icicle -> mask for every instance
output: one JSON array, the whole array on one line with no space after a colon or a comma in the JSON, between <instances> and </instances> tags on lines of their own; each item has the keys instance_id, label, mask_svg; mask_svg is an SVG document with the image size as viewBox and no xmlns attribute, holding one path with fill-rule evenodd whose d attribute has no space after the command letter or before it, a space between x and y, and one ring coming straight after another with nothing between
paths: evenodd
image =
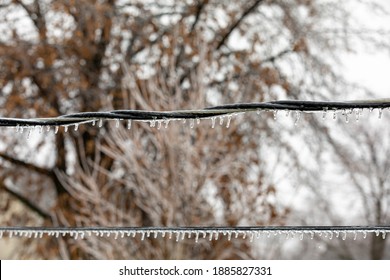
<instances>
[{"instance_id":1,"label":"icicle","mask_svg":"<svg viewBox=\"0 0 390 280\"><path fill-rule=\"evenodd\" d=\"M369 109L370 112L373 112L373 108L371 106Z\"/></svg>"},{"instance_id":2,"label":"icicle","mask_svg":"<svg viewBox=\"0 0 390 280\"><path fill-rule=\"evenodd\" d=\"M273 111L273 116L274 120L277 120L277 114L278 112L275 108Z\"/></svg>"},{"instance_id":3,"label":"icicle","mask_svg":"<svg viewBox=\"0 0 390 280\"><path fill-rule=\"evenodd\" d=\"M16 133L20 132L19 131L20 125L18 123L15 129Z\"/></svg>"},{"instance_id":4,"label":"icicle","mask_svg":"<svg viewBox=\"0 0 390 280\"><path fill-rule=\"evenodd\" d=\"M333 238L333 232L331 230L329 234L329 239L332 240Z\"/></svg>"},{"instance_id":5,"label":"icicle","mask_svg":"<svg viewBox=\"0 0 390 280\"><path fill-rule=\"evenodd\" d=\"M294 125L297 126L300 119L301 113L300 111L296 111L296 117Z\"/></svg>"},{"instance_id":6,"label":"icicle","mask_svg":"<svg viewBox=\"0 0 390 280\"><path fill-rule=\"evenodd\" d=\"M365 231L363 231L363 238L366 239L367 237L367 232Z\"/></svg>"},{"instance_id":7,"label":"icicle","mask_svg":"<svg viewBox=\"0 0 390 280\"><path fill-rule=\"evenodd\" d=\"M116 123L116 128L119 128L120 122L120 120L119 119L115 119Z\"/></svg>"},{"instance_id":8,"label":"icicle","mask_svg":"<svg viewBox=\"0 0 390 280\"><path fill-rule=\"evenodd\" d=\"M68 130L68 126L64 126L64 132L66 133Z\"/></svg>"},{"instance_id":9,"label":"icicle","mask_svg":"<svg viewBox=\"0 0 390 280\"><path fill-rule=\"evenodd\" d=\"M239 233L238 231L234 231L235 237L237 240Z\"/></svg>"},{"instance_id":10,"label":"icicle","mask_svg":"<svg viewBox=\"0 0 390 280\"><path fill-rule=\"evenodd\" d=\"M190 122L190 128L193 129L195 124L195 120L193 119L191 119Z\"/></svg>"},{"instance_id":11,"label":"icicle","mask_svg":"<svg viewBox=\"0 0 390 280\"><path fill-rule=\"evenodd\" d=\"M300 236L300 240L303 240L304 236L304 232L301 232Z\"/></svg>"},{"instance_id":12,"label":"icicle","mask_svg":"<svg viewBox=\"0 0 390 280\"><path fill-rule=\"evenodd\" d=\"M343 233L342 240L346 240L347 236L347 232L345 230Z\"/></svg>"},{"instance_id":13,"label":"icicle","mask_svg":"<svg viewBox=\"0 0 390 280\"><path fill-rule=\"evenodd\" d=\"M218 240L219 238L219 233L217 230L215 233L215 240Z\"/></svg>"},{"instance_id":14,"label":"icicle","mask_svg":"<svg viewBox=\"0 0 390 280\"><path fill-rule=\"evenodd\" d=\"M261 112L260 109L257 109L256 114L259 115L260 115Z\"/></svg>"},{"instance_id":15,"label":"icicle","mask_svg":"<svg viewBox=\"0 0 390 280\"><path fill-rule=\"evenodd\" d=\"M251 231L250 242L253 242L254 238L254 233L252 232Z\"/></svg>"},{"instance_id":16,"label":"icicle","mask_svg":"<svg viewBox=\"0 0 390 280\"><path fill-rule=\"evenodd\" d=\"M178 242L180 238L180 232L176 232L176 242Z\"/></svg>"},{"instance_id":17,"label":"icicle","mask_svg":"<svg viewBox=\"0 0 390 280\"><path fill-rule=\"evenodd\" d=\"M54 133L57 134L59 130L59 126L55 126L55 130Z\"/></svg>"},{"instance_id":18,"label":"icicle","mask_svg":"<svg viewBox=\"0 0 390 280\"><path fill-rule=\"evenodd\" d=\"M165 119L164 122L166 130L167 129L170 121L169 119Z\"/></svg>"},{"instance_id":19,"label":"icicle","mask_svg":"<svg viewBox=\"0 0 390 280\"><path fill-rule=\"evenodd\" d=\"M103 119L99 119L98 126L100 129L103 125Z\"/></svg>"},{"instance_id":20,"label":"icicle","mask_svg":"<svg viewBox=\"0 0 390 280\"><path fill-rule=\"evenodd\" d=\"M200 118L196 118L197 125L201 124L200 123Z\"/></svg>"},{"instance_id":21,"label":"icicle","mask_svg":"<svg viewBox=\"0 0 390 280\"><path fill-rule=\"evenodd\" d=\"M154 119L150 121L150 127L155 127L156 120Z\"/></svg>"},{"instance_id":22,"label":"icicle","mask_svg":"<svg viewBox=\"0 0 390 280\"><path fill-rule=\"evenodd\" d=\"M131 119L128 119L127 125L127 129L130 130L132 125L132 123Z\"/></svg>"},{"instance_id":23,"label":"icicle","mask_svg":"<svg viewBox=\"0 0 390 280\"><path fill-rule=\"evenodd\" d=\"M33 129L33 127L29 127L28 130L27 139L30 139L31 134Z\"/></svg>"},{"instance_id":24,"label":"icicle","mask_svg":"<svg viewBox=\"0 0 390 280\"><path fill-rule=\"evenodd\" d=\"M333 120L336 120L337 118L337 110L333 110Z\"/></svg>"},{"instance_id":25,"label":"icicle","mask_svg":"<svg viewBox=\"0 0 390 280\"><path fill-rule=\"evenodd\" d=\"M162 238L165 238L166 232L164 230L161 235L162 235Z\"/></svg>"},{"instance_id":26,"label":"icicle","mask_svg":"<svg viewBox=\"0 0 390 280\"><path fill-rule=\"evenodd\" d=\"M290 110L286 110L286 115L284 116L289 117L290 113Z\"/></svg>"},{"instance_id":27,"label":"icicle","mask_svg":"<svg viewBox=\"0 0 390 280\"><path fill-rule=\"evenodd\" d=\"M222 116L220 116L219 119L220 119L219 123L222 127L224 121L224 117Z\"/></svg>"},{"instance_id":28,"label":"icicle","mask_svg":"<svg viewBox=\"0 0 390 280\"><path fill-rule=\"evenodd\" d=\"M20 128L20 132L22 135L24 128L22 125Z\"/></svg>"},{"instance_id":29,"label":"icicle","mask_svg":"<svg viewBox=\"0 0 390 280\"><path fill-rule=\"evenodd\" d=\"M231 237L232 233L230 230L228 233L228 241L231 241Z\"/></svg>"},{"instance_id":30,"label":"icicle","mask_svg":"<svg viewBox=\"0 0 390 280\"><path fill-rule=\"evenodd\" d=\"M151 231L150 233L150 231L146 231L146 237L149 238L150 238Z\"/></svg>"},{"instance_id":31,"label":"icicle","mask_svg":"<svg viewBox=\"0 0 390 280\"><path fill-rule=\"evenodd\" d=\"M78 238L78 232L76 230L74 239L77 240Z\"/></svg>"},{"instance_id":32,"label":"icicle","mask_svg":"<svg viewBox=\"0 0 390 280\"><path fill-rule=\"evenodd\" d=\"M115 237L114 238L115 240L118 239L118 234L120 233L116 232L115 233Z\"/></svg>"},{"instance_id":33,"label":"icicle","mask_svg":"<svg viewBox=\"0 0 390 280\"><path fill-rule=\"evenodd\" d=\"M142 242L145 238L145 233L146 232L142 231L141 240Z\"/></svg>"},{"instance_id":34,"label":"icicle","mask_svg":"<svg viewBox=\"0 0 390 280\"><path fill-rule=\"evenodd\" d=\"M157 239L158 235L158 231L154 231L154 238Z\"/></svg>"},{"instance_id":35,"label":"icicle","mask_svg":"<svg viewBox=\"0 0 390 280\"><path fill-rule=\"evenodd\" d=\"M382 231L382 238L385 239L386 237L386 231Z\"/></svg>"},{"instance_id":36,"label":"icicle","mask_svg":"<svg viewBox=\"0 0 390 280\"><path fill-rule=\"evenodd\" d=\"M51 128L50 125L46 125L46 131L49 132Z\"/></svg>"},{"instance_id":37,"label":"icicle","mask_svg":"<svg viewBox=\"0 0 390 280\"><path fill-rule=\"evenodd\" d=\"M326 116L328 108L326 107L324 108L323 109L322 120L325 120L326 118Z\"/></svg>"},{"instance_id":38,"label":"icicle","mask_svg":"<svg viewBox=\"0 0 390 280\"><path fill-rule=\"evenodd\" d=\"M198 243L199 236L199 232L197 231L196 230L195 237L195 242Z\"/></svg>"},{"instance_id":39,"label":"icicle","mask_svg":"<svg viewBox=\"0 0 390 280\"><path fill-rule=\"evenodd\" d=\"M92 126L95 126L96 124L96 120L93 120L92 122Z\"/></svg>"},{"instance_id":40,"label":"icicle","mask_svg":"<svg viewBox=\"0 0 390 280\"><path fill-rule=\"evenodd\" d=\"M227 121L226 128L229 128L232 117L233 116L229 114L228 117Z\"/></svg>"},{"instance_id":41,"label":"icicle","mask_svg":"<svg viewBox=\"0 0 390 280\"><path fill-rule=\"evenodd\" d=\"M312 231L310 232L311 236L311 240L312 239L314 238L314 234L316 234Z\"/></svg>"},{"instance_id":42,"label":"icicle","mask_svg":"<svg viewBox=\"0 0 390 280\"><path fill-rule=\"evenodd\" d=\"M213 237L213 233L214 232L210 231L209 236L209 241L212 241Z\"/></svg>"},{"instance_id":43,"label":"icicle","mask_svg":"<svg viewBox=\"0 0 390 280\"><path fill-rule=\"evenodd\" d=\"M380 233L379 230L377 230L375 231L376 237L378 237Z\"/></svg>"},{"instance_id":44,"label":"icicle","mask_svg":"<svg viewBox=\"0 0 390 280\"><path fill-rule=\"evenodd\" d=\"M183 119L183 124L187 123L186 122L186 119Z\"/></svg>"},{"instance_id":45,"label":"icicle","mask_svg":"<svg viewBox=\"0 0 390 280\"><path fill-rule=\"evenodd\" d=\"M5 232L1 230L0 233L0 240L3 236L3 232Z\"/></svg>"},{"instance_id":46,"label":"icicle","mask_svg":"<svg viewBox=\"0 0 390 280\"><path fill-rule=\"evenodd\" d=\"M384 109L380 108L378 110L379 113L378 118L381 119L382 118L383 110Z\"/></svg>"},{"instance_id":47,"label":"icicle","mask_svg":"<svg viewBox=\"0 0 390 280\"><path fill-rule=\"evenodd\" d=\"M160 120L158 120L158 124L157 129L160 130L162 126L162 121Z\"/></svg>"},{"instance_id":48,"label":"icicle","mask_svg":"<svg viewBox=\"0 0 390 280\"><path fill-rule=\"evenodd\" d=\"M345 109L344 108L345 122L348 123L349 123L349 114L347 110Z\"/></svg>"},{"instance_id":49,"label":"icicle","mask_svg":"<svg viewBox=\"0 0 390 280\"><path fill-rule=\"evenodd\" d=\"M43 125L39 126L38 130L39 128L39 134L42 134L43 132L43 126L41 126Z\"/></svg>"},{"instance_id":50,"label":"icicle","mask_svg":"<svg viewBox=\"0 0 390 280\"><path fill-rule=\"evenodd\" d=\"M167 238L172 239L172 235L173 235L172 231L169 232L169 237Z\"/></svg>"},{"instance_id":51,"label":"icicle","mask_svg":"<svg viewBox=\"0 0 390 280\"><path fill-rule=\"evenodd\" d=\"M77 131L79 126L79 124L75 124L74 127L74 131Z\"/></svg>"},{"instance_id":52,"label":"icicle","mask_svg":"<svg viewBox=\"0 0 390 280\"><path fill-rule=\"evenodd\" d=\"M212 117L211 119L212 123L212 126L210 127L214 128L215 127L216 117Z\"/></svg>"},{"instance_id":53,"label":"icicle","mask_svg":"<svg viewBox=\"0 0 390 280\"><path fill-rule=\"evenodd\" d=\"M357 233L358 232L354 231L354 240L358 239L357 238Z\"/></svg>"}]
</instances>

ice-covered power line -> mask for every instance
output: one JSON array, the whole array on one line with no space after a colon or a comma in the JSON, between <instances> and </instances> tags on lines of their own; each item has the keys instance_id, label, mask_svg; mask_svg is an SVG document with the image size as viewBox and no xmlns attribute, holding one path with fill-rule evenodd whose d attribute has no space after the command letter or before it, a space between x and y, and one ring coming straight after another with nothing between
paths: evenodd
<instances>
[{"instance_id":1,"label":"ice-covered power line","mask_svg":"<svg viewBox=\"0 0 390 280\"><path fill-rule=\"evenodd\" d=\"M197 242L201 239L205 239L210 241L225 238L230 241L232 239L247 239L252 242L254 239L275 237L296 238L302 239L307 238L325 238L329 239L338 238L345 240L349 238L355 239L360 238L366 239L369 234L374 234L378 237L386 238L386 235L390 233L390 226L264 226L260 227L256 226L254 227L96 227L74 228L16 227L0 227L0 238L5 237L43 238L45 236L54 237L58 238L67 236L76 239L88 238L93 236L103 238L138 238L141 240L148 238L162 238L175 239L177 242L185 239L192 239Z\"/></svg>"},{"instance_id":2,"label":"ice-covered power line","mask_svg":"<svg viewBox=\"0 0 390 280\"><path fill-rule=\"evenodd\" d=\"M378 100L365 100L340 102L326 101L309 101L289 100L275 101L256 103L239 103L216 106L197 110L157 111L131 110L116 110L105 112L83 112L71 114L50 118L32 118L28 119L20 118L0 118L0 126L11 127L17 127L18 129L31 128L38 126L42 127L46 126L50 129L51 126L56 126L58 131L58 126L64 126L75 125L75 130L81 123L89 123L102 125L102 120L127 120L129 129L132 121L142 121L157 122L160 127L162 122L168 122L171 120L184 120L189 119L198 120L207 118L212 120L213 126L215 122L215 118L219 116L231 116L235 114L255 111L259 112L263 110L276 112L281 110L289 112L292 111L296 112L296 118L299 119L300 113L303 112L310 113L322 111L324 117L329 111L334 117L341 112L348 119L350 115L355 114L357 120L364 109L374 110L378 110L378 116L381 117L383 109L390 108L390 99L382 99Z\"/></svg>"}]
</instances>

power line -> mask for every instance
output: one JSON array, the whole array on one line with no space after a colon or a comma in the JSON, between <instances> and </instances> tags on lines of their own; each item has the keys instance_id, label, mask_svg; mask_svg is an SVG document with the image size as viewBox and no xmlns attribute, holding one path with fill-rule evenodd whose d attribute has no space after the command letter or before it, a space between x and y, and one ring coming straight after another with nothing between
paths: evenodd
<instances>
[{"instance_id":1,"label":"power line","mask_svg":"<svg viewBox=\"0 0 390 280\"><path fill-rule=\"evenodd\" d=\"M301 112L313 113L314 112L332 112L335 114L340 111L347 116L354 113L361 114L362 109L370 109L368 110L378 109L380 117L383 109L390 108L390 99L379 99L377 100L365 100L338 102L330 101L311 101L289 100L274 101L257 103L237 103L217 106L196 110L158 111L132 110L116 110L104 112L84 112L69 114L51 118L0 118L0 126L9 127L57 126L77 125L83 123L94 123L104 120L155 121L165 121L183 119L195 119L214 118L219 116L230 115L254 111L295 111L297 115Z\"/></svg>"},{"instance_id":2,"label":"power line","mask_svg":"<svg viewBox=\"0 0 390 280\"><path fill-rule=\"evenodd\" d=\"M300 239L307 237L311 238L318 237L331 239L334 238L340 238L344 240L348 238L356 239L361 237L366 238L368 234L374 234L378 237L386 238L386 234L390 233L390 226L252 226L244 227L93 227L73 228L61 227L57 228L35 227L0 227L0 237L15 237L42 238L46 236L59 238L67 236L76 239L81 239L94 236L104 238L139 238L143 240L146 238L173 238L177 241L188 239L195 239L196 243L200 239L217 240L220 238L226 238L230 240L234 238L248 239L253 242L254 238L284 236L288 239L297 237Z\"/></svg>"}]
</instances>

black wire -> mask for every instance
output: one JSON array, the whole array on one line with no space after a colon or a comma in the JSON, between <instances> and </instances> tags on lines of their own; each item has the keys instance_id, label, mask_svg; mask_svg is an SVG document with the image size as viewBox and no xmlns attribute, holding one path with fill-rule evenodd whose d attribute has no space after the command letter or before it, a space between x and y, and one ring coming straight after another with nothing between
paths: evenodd
<instances>
[{"instance_id":1,"label":"black wire","mask_svg":"<svg viewBox=\"0 0 390 280\"><path fill-rule=\"evenodd\" d=\"M159 111L123 110L117 110L106 112L83 112L64 115L53 118L34 118L30 119L16 118L0 118L0 126L5 126L12 127L19 126L23 127L36 126L52 126L69 125L96 121L100 119L104 120L115 119L120 119L140 121L183 119L210 118L225 115L261 110L285 110L311 112L344 110L347 113L351 113L355 109L377 109L381 110L385 108L390 108L390 99L385 99L381 100L367 100L344 102L322 101L312 101L286 100L256 103L239 103L216 106L198 110Z\"/></svg>"}]
</instances>

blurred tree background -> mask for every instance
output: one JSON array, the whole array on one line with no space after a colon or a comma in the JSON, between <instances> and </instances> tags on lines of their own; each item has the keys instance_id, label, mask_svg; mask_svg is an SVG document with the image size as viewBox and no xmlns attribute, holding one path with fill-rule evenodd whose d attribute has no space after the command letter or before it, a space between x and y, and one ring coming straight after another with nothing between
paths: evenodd
<instances>
[{"instance_id":1,"label":"blurred tree background","mask_svg":"<svg viewBox=\"0 0 390 280\"><path fill-rule=\"evenodd\" d=\"M126 123L104 122L102 127L81 124L77 131L72 127L43 133L33 132L30 138L4 128L0 136L0 201L2 226L215 226L311 224L317 225L387 224L390 187L388 181L390 162L383 151L389 151L389 129L382 125L374 132L368 122L347 125L334 122L326 123L304 114L296 127L293 115L290 122L278 122L276 113L262 113L235 117L227 128L227 118L218 119L214 129L209 120L166 123L133 123L129 131ZM339 66L340 54L357 50L358 46L375 50L388 48L390 43L382 30L366 30L362 21L350 14L354 5L376 17L389 16L385 8L370 1L333 1L313 0L199 1L31 0L2 0L0 6L0 112L5 117L51 117L76 112L119 109L158 110L193 109L234 102L258 102L276 99L309 99L326 100L376 96L366 89L345 80ZM79 241L71 238L18 239L16 243L3 244L12 248L8 258L88 258L232 259L243 258L389 258L385 253L386 240L372 236L364 240L330 240L300 241L289 252L278 239L253 246L248 240L182 241L163 239L139 239L87 238ZM344 176L345 188L334 189L326 176L329 164ZM356 208L352 213L333 206L338 203L337 195L350 196ZM305 198L304 208L286 202L285 187L286 181L300 205Z\"/></svg>"}]
</instances>

